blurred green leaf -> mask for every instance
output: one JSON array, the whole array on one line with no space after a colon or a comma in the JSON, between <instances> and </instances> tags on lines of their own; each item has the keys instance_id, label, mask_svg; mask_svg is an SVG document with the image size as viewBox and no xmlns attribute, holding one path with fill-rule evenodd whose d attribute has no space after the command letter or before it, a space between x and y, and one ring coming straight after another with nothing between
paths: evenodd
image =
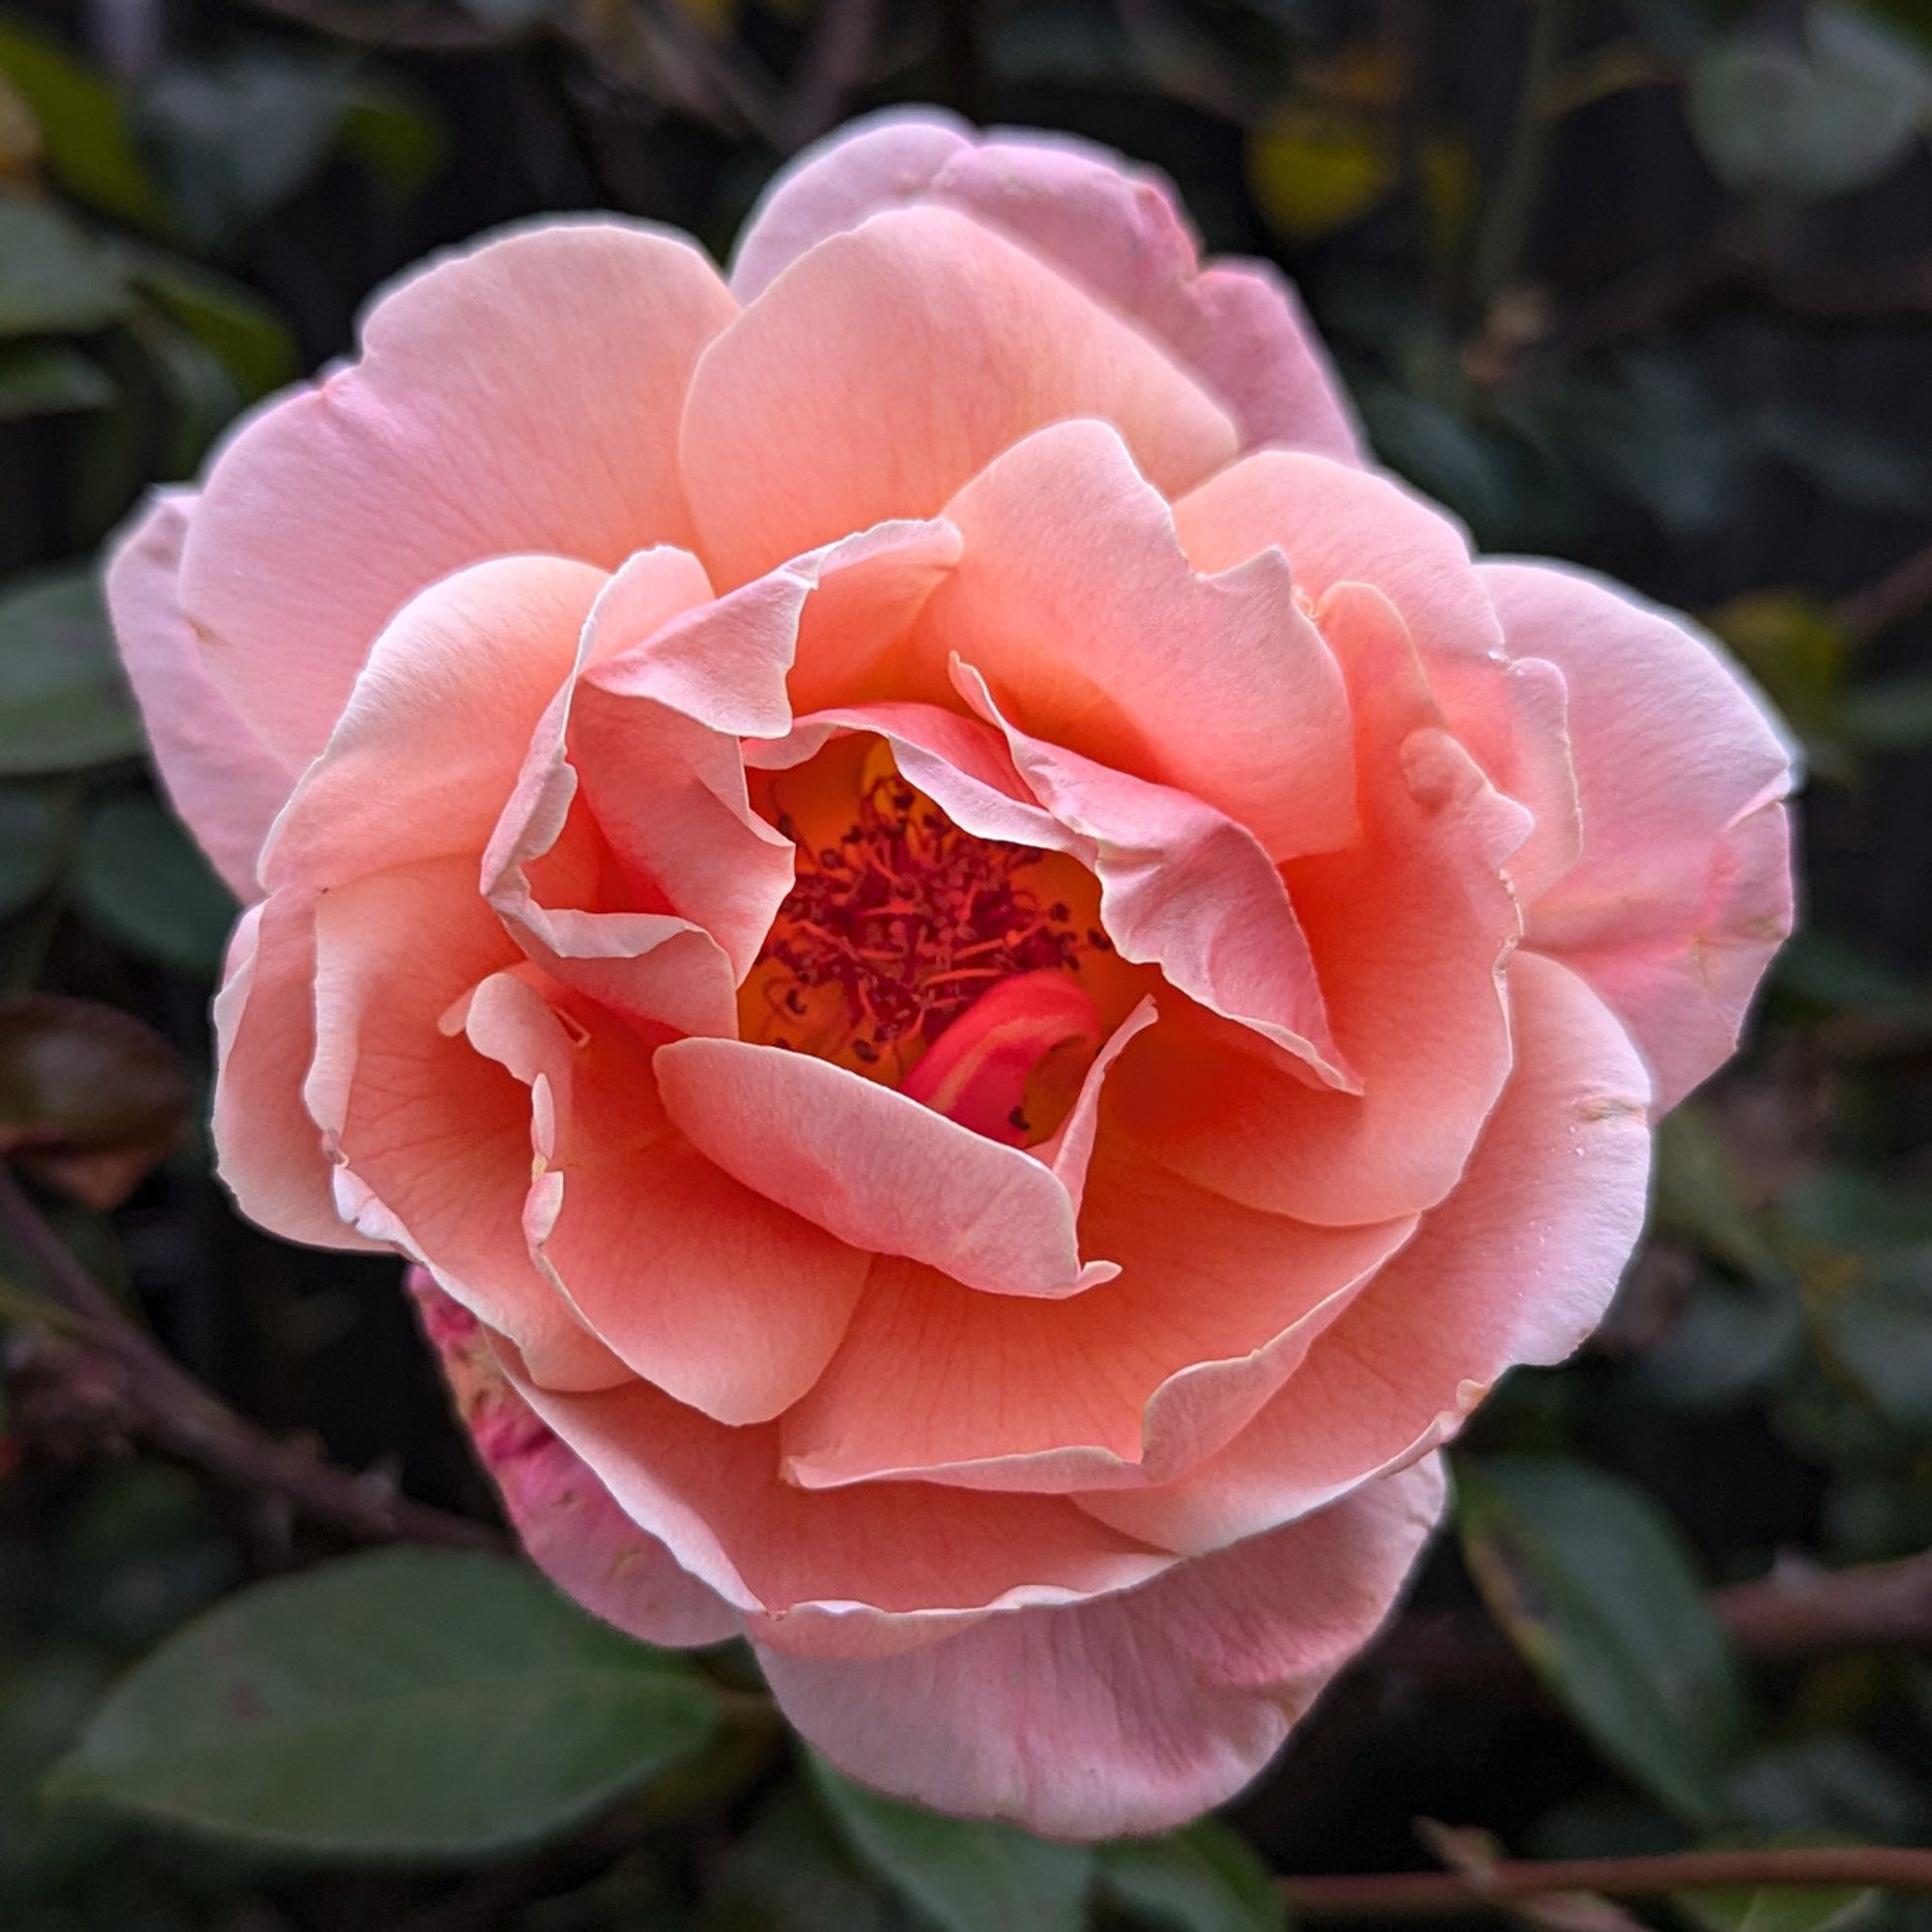
<instances>
[{"instance_id":1,"label":"blurred green leaf","mask_svg":"<svg viewBox=\"0 0 1932 1932\"><path fill-rule=\"evenodd\" d=\"M335 62L259 48L198 64L179 63L163 69L149 84L141 101L141 125L187 230L203 246L223 248L306 183L326 159L337 140L346 102L344 72Z\"/></svg>"},{"instance_id":2,"label":"blurred green leaf","mask_svg":"<svg viewBox=\"0 0 1932 1932\"><path fill-rule=\"evenodd\" d=\"M103 213L147 229L164 227L167 213L132 139L120 93L51 38L14 18L0 18L0 71L31 109L39 131L43 156L49 175L71 195Z\"/></svg>"},{"instance_id":3,"label":"blurred green leaf","mask_svg":"<svg viewBox=\"0 0 1932 1932\"><path fill-rule=\"evenodd\" d=\"M133 270L140 287L193 334L231 375L242 399L251 401L290 383L298 372L298 348L289 330L269 303L242 284L176 257L151 252L138 260Z\"/></svg>"},{"instance_id":4,"label":"blurred green leaf","mask_svg":"<svg viewBox=\"0 0 1932 1932\"><path fill-rule=\"evenodd\" d=\"M1906 673L1895 677L1864 681L1845 695L1838 708L1838 728L1846 740L1857 748L1877 752L1905 752L1932 743L1932 673Z\"/></svg>"},{"instance_id":5,"label":"blurred green leaf","mask_svg":"<svg viewBox=\"0 0 1932 1932\"><path fill-rule=\"evenodd\" d=\"M1692 69L1686 101L1693 130L1714 170L1732 187L1809 198L1837 194L1878 179L1903 159L1932 100L1932 72L1909 42L1849 6L1821 5L1806 10L1805 42L1777 41L1754 29L1742 30L1708 48Z\"/></svg>"},{"instance_id":6,"label":"blurred green leaf","mask_svg":"<svg viewBox=\"0 0 1932 1932\"><path fill-rule=\"evenodd\" d=\"M1205 1818L1186 1828L1155 1838L1115 1840L1097 1847L1101 1894L1135 1921L1167 1932L1282 1932L1288 1922L1286 1907L1265 1866L1244 1839L1213 1818Z\"/></svg>"},{"instance_id":7,"label":"blurred green leaf","mask_svg":"<svg viewBox=\"0 0 1932 1932\"><path fill-rule=\"evenodd\" d=\"M1319 240L1364 216L1391 193L1399 175L1386 116L1350 106L1292 99L1248 131L1247 175L1255 199L1273 229L1293 242Z\"/></svg>"},{"instance_id":8,"label":"blurred green leaf","mask_svg":"<svg viewBox=\"0 0 1932 1932\"><path fill-rule=\"evenodd\" d=\"M1711 1932L1850 1932L1851 1927L1867 1921L1880 1897L1874 1890L1852 1888L1820 1889L1772 1886L1755 1889L1708 1889L1675 1894L1672 1903L1692 1924Z\"/></svg>"},{"instance_id":9,"label":"blurred green leaf","mask_svg":"<svg viewBox=\"0 0 1932 1932\"><path fill-rule=\"evenodd\" d=\"M1776 981L1783 990L1833 1011L1877 1014L1899 1019L1918 1019L1932 1026L1932 997L1910 978L1844 935L1828 931L1813 924L1804 926L1787 942L1773 967Z\"/></svg>"},{"instance_id":10,"label":"blurred green leaf","mask_svg":"<svg viewBox=\"0 0 1932 1932\"><path fill-rule=\"evenodd\" d=\"M1081 1932L1094 1869L1093 1854L1085 1847L1042 1840L1011 1826L949 1818L876 1794L848 1780L815 1756L810 1760L815 1786L838 1831L861 1860L944 1932Z\"/></svg>"},{"instance_id":11,"label":"blurred green leaf","mask_svg":"<svg viewBox=\"0 0 1932 1932\"><path fill-rule=\"evenodd\" d=\"M907 1907L855 1862L797 1780L786 1780L763 1804L724 1859L704 1920L706 1932L911 1932L916 1923Z\"/></svg>"},{"instance_id":12,"label":"blurred green leaf","mask_svg":"<svg viewBox=\"0 0 1932 1932\"><path fill-rule=\"evenodd\" d=\"M81 837L72 888L77 907L100 931L142 958L192 978L211 981L218 976L227 939L240 910L233 896L170 813L147 793L119 793L103 799L89 815Z\"/></svg>"},{"instance_id":13,"label":"blurred green leaf","mask_svg":"<svg viewBox=\"0 0 1932 1932\"><path fill-rule=\"evenodd\" d=\"M119 320L128 312L129 296L121 257L54 207L0 193L0 336L92 331Z\"/></svg>"},{"instance_id":14,"label":"blurred green leaf","mask_svg":"<svg viewBox=\"0 0 1932 1932\"><path fill-rule=\"evenodd\" d=\"M48 1794L319 1857L462 1859L535 1842L582 1819L606 1803L704 1747L714 1731L715 1705L693 1672L579 1612L525 1564L489 1555L395 1548L351 1558L244 1591L186 1627L143 1662L98 1709L76 1747L50 1775Z\"/></svg>"},{"instance_id":15,"label":"blurred green leaf","mask_svg":"<svg viewBox=\"0 0 1932 1932\"><path fill-rule=\"evenodd\" d=\"M1492 1611L1535 1671L1605 1755L1680 1814L1703 1825L1722 1819L1723 1782L1741 1747L1746 1716L1740 1674L1728 1638L1708 1607L1696 1570L1672 1527L1637 1490L1585 1465L1554 1460L1493 1458L1459 1465L1457 1515L1466 1562Z\"/></svg>"},{"instance_id":16,"label":"blurred green leaf","mask_svg":"<svg viewBox=\"0 0 1932 1932\"><path fill-rule=\"evenodd\" d=\"M57 343L15 343L0 348L0 422L98 409L114 400L114 387L96 363L75 350Z\"/></svg>"},{"instance_id":17,"label":"blurred green leaf","mask_svg":"<svg viewBox=\"0 0 1932 1932\"><path fill-rule=\"evenodd\" d=\"M99 1209L118 1205L178 1140L186 1121L190 1094L183 1065L170 1045L134 1015L94 1002L50 994L0 1001L0 1154L19 1162L64 1192Z\"/></svg>"},{"instance_id":18,"label":"blurred green leaf","mask_svg":"<svg viewBox=\"0 0 1932 1932\"><path fill-rule=\"evenodd\" d=\"M1802 733L1814 737L1834 733L1839 724L1839 694L1854 645L1829 605L1805 591L1769 587L1734 598L1707 614L1707 622L1761 683L1785 718Z\"/></svg>"},{"instance_id":19,"label":"blurred green leaf","mask_svg":"<svg viewBox=\"0 0 1932 1932\"><path fill-rule=\"evenodd\" d=\"M341 148L364 166L391 198L402 202L418 193L434 180L447 163L448 144L441 124L423 102L397 85L362 78L347 92L339 128Z\"/></svg>"},{"instance_id":20,"label":"blurred green leaf","mask_svg":"<svg viewBox=\"0 0 1932 1932\"><path fill-rule=\"evenodd\" d=\"M15 777L76 769L136 754L144 742L138 717L116 659L94 570L86 566L37 573L0 589L0 776Z\"/></svg>"},{"instance_id":21,"label":"blurred green leaf","mask_svg":"<svg viewBox=\"0 0 1932 1932\"><path fill-rule=\"evenodd\" d=\"M1670 1407L1691 1410L1717 1409L1739 1403L1764 1387L1787 1365L1804 1343L1804 1313L1799 1295L1788 1288L1732 1281L1713 1273L1699 1279L1688 1303L1661 1340L1638 1359L1628 1381L1633 1393Z\"/></svg>"},{"instance_id":22,"label":"blurred green leaf","mask_svg":"<svg viewBox=\"0 0 1932 1932\"><path fill-rule=\"evenodd\" d=\"M1789 1284L1793 1277L1789 1264L1774 1245L1759 1216L1746 1201L1723 1140L1705 1110L1694 1103L1676 1108L1658 1126L1653 1166L1653 1192L1656 1216L1661 1227L1689 1239L1743 1274L1774 1286Z\"/></svg>"},{"instance_id":23,"label":"blurred green leaf","mask_svg":"<svg viewBox=\"0 0 1932 1932\"><path fill-rule=\"evenodd\" d=\"M51 885L59 870L65 836L64 815L39 791L17 784L0 784L0 920L9 917L38 897Z\"/></svg>"},{"instance_id":24,"label":"blurred green leaf","mask_svg":"<svg viewBox=\"0 0 1932 1932\"><path fill-rule=\"evenodd\" d=\"M1732 1804L1759 1834L1796 1839L1845 1836L1880 1842L1906 1843L1922 1839L1929 1822L1927 1798L1907 1771L1859 1737L1825 1735L1772 1746L1753 1753L1731 1781Z\"/></svg>"}]
</instances>

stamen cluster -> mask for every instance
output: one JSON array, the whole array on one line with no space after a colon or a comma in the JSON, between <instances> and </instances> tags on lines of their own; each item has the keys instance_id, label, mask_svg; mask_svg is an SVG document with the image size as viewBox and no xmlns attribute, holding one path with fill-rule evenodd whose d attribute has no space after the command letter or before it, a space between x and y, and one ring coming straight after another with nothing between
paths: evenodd
<instances>
[{"instance_id":1,"label":"stamen cluster","mask_svg":"<svg viewBox=\"0 0 1932 1932\"><path fill-rule=\"evenodd\" d=\"M1081 952L1108 945L1097 930L1075 934L1065 903L1042 903L1021 877L1046 856L1037 848L971 836L895 774L879 776L861 792L855 820L836 844L812 851L786 814L776 825L799 846L795 880L759 957L784 969L771 980L767 992L777 1012L804 1019L811 1009L807 993L830 987L843 1000L854 1058L871 1065L893 1044L920 1036L928 1043L994 983L1013 976L1044 970L1079 970ZM791 1045L781 1033L771 1043Z\"/></svg>"}]
</instances>

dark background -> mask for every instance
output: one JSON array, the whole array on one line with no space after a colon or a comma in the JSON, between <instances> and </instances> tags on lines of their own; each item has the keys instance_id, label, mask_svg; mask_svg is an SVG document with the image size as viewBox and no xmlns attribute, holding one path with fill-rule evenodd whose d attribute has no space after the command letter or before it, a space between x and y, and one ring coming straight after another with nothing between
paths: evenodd
<instances>
[{"instance_id":1,"label":"dark background","mask_svg":"<svg viewBox=\"0 0 1932 1932\"><path fill-rule=\"evenodd\" d=\"M852 111L907 99L1100 139L1173 175L1211 246L1282 260L1332 345L1381 459L1461 514L1484 547L1583 560L1698 614L1754 668L1806 742L1805 932L1781 963L1743 1061L1667 1127L1654 1235L1602 1337L1571 1367L1514 1378L1469 1433L1464 1468L1532 1454L1626 1477L1662 1552L1605 1519L1594 1558L1523 1505L1507 1534L1465 1520L1473 1562L1515 1577L1516 1638L1559 1632L1541 1690L1490 1622L1453 1535L1433 1556L1409 1620L1337 1691L1235 1818L1276 1871L1426 1865L1416 1817L1486 1829L1517 1854L1663 1848L1722 1833L1923 1842L1932 1825L1932 1572L1900 1572L1901 1629L1852 1627L1776 1649L1744 1633L1743 1701L1721 1725L1713 1808L1672 1803L1669 1757L1701 1723L1672 1682L1623 1684L1612 1704L1675 1706L1662 1739L1619 1737L1566 1673L1668 1673L1671 1602L1791 1566L1887 1564L1932 1545L1932 14L1925 6L1544 0L339 0L1 7L0 394L0 1127L72 1250L184 1364L252 1420L456 1512L492 1513L386 1265L291 1251L239 1223L207 1171L205 1007L231 906L153 801L87 586L96 550L150 482L190 476L226 421L259 395L347 352L369 292L429 250L542 211L609 206L686 227L719 254L781 158ZM0 1459L0 1923L15 1928L260 1928L855 1924L900 1909L862 1887L825 1913L731 1876L781 1771L763 1765L673 1845L564 1844L486 1875L271 1864L35 1802L33 1787L112 1677L207 1603L344 1547L345 1539L172 1459L86 1391L35 1317L32 1260L0 1246L11 1395ZM1562 1594L1591 1598L1593 1559L1636 1600L1630 1628L1577 1637ZM184 1097L163 1051L98 1020L100 1007L140 1017L188 1070ZM1827 1923L1842 1897L1776 1925Z\"/></svg>"}]
</instances>

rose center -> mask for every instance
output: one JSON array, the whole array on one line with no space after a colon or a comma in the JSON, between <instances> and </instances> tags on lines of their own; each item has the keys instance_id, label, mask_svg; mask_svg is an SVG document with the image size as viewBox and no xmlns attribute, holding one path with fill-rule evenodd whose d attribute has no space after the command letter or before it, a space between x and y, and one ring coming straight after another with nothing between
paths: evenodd
<instances>
[{"instance_id":1,"label":"rose center","mask_svg":"<svg viewBox=\"0 0 1932 1932\"><path fill-rule=\"evenodd\" d=\"M1083 968L1112 950L1098 926L1089 873L1064 855L974 836L904 780L879 748L829 775L810 768L774 778L763 800L771 822L797 846L795 878L740 999L744 1036L782 1049L807 1052L895 1087L980 1132L1021 1146L1042 1139L1058 1124L1101 1037L1099 1009L1082 982Z\"/></svg>"}]
</instances>

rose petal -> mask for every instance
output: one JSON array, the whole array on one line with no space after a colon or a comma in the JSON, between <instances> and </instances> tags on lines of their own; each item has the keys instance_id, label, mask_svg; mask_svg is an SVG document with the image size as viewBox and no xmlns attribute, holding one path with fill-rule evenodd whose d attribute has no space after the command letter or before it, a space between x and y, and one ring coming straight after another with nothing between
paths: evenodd
<instances>
[{"instance_id":1,"label":"rose petal","mask_svg":"<svg viewBox=\"0 0 1932 1932\"><path fill-rule=\"evenodd\" d=\"M1244 446L1270 442L1318 448L1350 460L1359 444L1346 398L1293 290L1270 265L1258 262L1199 263L1198 244L1166 179L1103 148L1070 137L1003 135L980 143L955 117L921 109L893 110L856 122L799 156L767 192L741 238L730 279L741 299L753 300L796 258L831 235L849 230L881 210L928 203L954 208L1012 236L1152 334L1234 409Z\"/></svg>"},{"instance_id":2,"label":"rose petal","mask_svg":"<svg viewBox=\"0 0 1932 1932\"><path fill-rule=\"evenodd\" d=\"M1461 1185L1314 1346L1297 1374L1227 1448L1170 1489L1088 1494L1082 1503L1104 1520L1179 1549L1211 1549L1295 1518L1448 1438L1503 1372L1519 1363L1553 1364L1571 1352L1602 1318L1643 1222L1649 1161L1648 1075L1622 1027L1580 978L1549 959L1523 952L1509 972L1519 1064Z\"/></svg>"},{"instance_id":3,"label":"rose petal","mask_svg":"<svg viewBox=\"0 0 1932 1932\"><path fill-rule=\"evenodd\" d=\"M676 430L693 363L736 309L712 267L694 246L664 232L610 221L547 223L434 263L387 292L363 322L361 361L259 412L226 443L212 467L182 560L181 606L201 638L210 673L269 750L297 771L324 745L374 638L407 599L453 570L495 554L536 552L574 557L609 569L648 543L687 543L691 526L675 464Z\"/></svg>"},{"instance_id":4,"label":"rose petal","mask_svg":"<svg viewBox=\"0 0 1932 1932\"><path fill-rule=\"evenodd\" d=\"M837 1767L879 1789L949 1812L1003 1818L1053 1836L1082 1838L1165 1831L1230 1798L1263 1768L1319 1694L1385 1619L1440 1512L1444 1477L1433 1458L1298 1523L1176 1568L1143 1587L1072 1605L1019 1610L986 1618L951 1638L857 1664L759 1648L765 1675L787 1717Z\"/></svg>"},{"instance_id":5,"label":"rose petal","mask_svg":"<svg viewBox=\"0 0 1932 1932\"><path fill-rule=\"evenodd\" d=\"M1657 1074L1660 1108L1671 1106L1732 1052L1748 1001L1773 952L1791 929L1793 911L1784 814L1776 806L1794 783L1794 753L1721 649L1667 614L1583 572L1548 565L1499 562L1482 571L1516 651L1553 661L1566 679L1583 821L1583 856L1533 905L1531 943L1577 965L1630 1025Z\"/></svg>"},{"instance_id":6,"label":"rose petal","mask_svg":"<svg viewBox=\"0 0 1932 1932\"><path fill-rule=\"evenodd\" d=\"M227 884L245 904L260 896L255 864L268 830L294 783L291 772L259 743L213 684L202 663L196 637L181 613L178 592L181 556L197 498L190 491L159 491L116 543L104 584L108 608L130 684L140 704L155 761L171 803Z\"/></svg>"},{"instance_id":7,"label":"rose petal","mask_svg":"<svg viewBox=\"0 0 1932 1932\"><path fill-rule=\"evenodd\" d=\"M681 462L704 558L719 582L735 586L816 547L895 517L931 517L998 453L1034 429L1069 416L1094 415L1117 424L1147 474L1169 492L1196 483L1235 454L1236 432L1217 405L1163 353L1028 253L967 218L938 208L886 213L820 243L789 268L705 353L693 381L681 437Z\"/></svg>"}]
</instances>

